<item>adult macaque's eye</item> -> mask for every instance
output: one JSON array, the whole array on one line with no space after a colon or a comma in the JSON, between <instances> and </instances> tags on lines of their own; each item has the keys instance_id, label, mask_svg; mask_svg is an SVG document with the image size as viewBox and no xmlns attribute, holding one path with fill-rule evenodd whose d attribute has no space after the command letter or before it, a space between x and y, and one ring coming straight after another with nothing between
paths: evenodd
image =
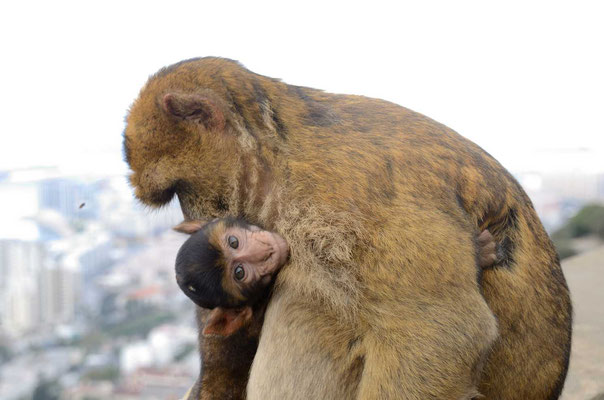
<instances>
[{"instance_id":1,"label":"adult macaque's eye","mask_svg":"<svg viewBox=\"0 0 604 400\"><path fill-rule=\"evenodd\" d=\"M234 236L229 236L228 239L228 243L231 248L236 249L237 249L239 244L238 239Z\"/></svg>"},{"instance_id":2,"label":"adult macaque's eye","mask_svg":"<svg viewBox=\"0 0 604 400\"><path fill-rule=\"evenodd\" d=\"M245 276L245 272L244 268L240 265L239 265L235 268L234 273L234 275L236 280L241 281Z\"/></svg>"}]
</instances>

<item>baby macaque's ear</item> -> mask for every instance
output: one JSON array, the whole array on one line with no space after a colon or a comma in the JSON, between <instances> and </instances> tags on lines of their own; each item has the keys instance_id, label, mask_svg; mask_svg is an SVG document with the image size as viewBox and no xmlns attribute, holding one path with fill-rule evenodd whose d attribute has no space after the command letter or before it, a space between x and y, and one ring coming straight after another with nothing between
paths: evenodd
<instances>
[{"instance_id":1,"label":"baby macaque's ear","mask_svg":"<svg viewBox=\"0 0 604 400\"><path fill-rule=\"evenodd\" d=\"M242 309L224 309L219 307L214 309L210 314L203 330L203 335L209 335L230 336L242 328L250 323L252 316L252 308L248 306Z\"/></svg>"},{"instance_id":2,"label":"baby macaque's ear","mask_svg":"<svg viewBox=\"0 0 604 400\"><path fill-rule=\"evenodd\" d=\"M173 227L172 229L178 232L188 234L192 234L200 230L208 221L196 220L193 220L189 221L184 221Z\"/></svg>"}]
</instances>

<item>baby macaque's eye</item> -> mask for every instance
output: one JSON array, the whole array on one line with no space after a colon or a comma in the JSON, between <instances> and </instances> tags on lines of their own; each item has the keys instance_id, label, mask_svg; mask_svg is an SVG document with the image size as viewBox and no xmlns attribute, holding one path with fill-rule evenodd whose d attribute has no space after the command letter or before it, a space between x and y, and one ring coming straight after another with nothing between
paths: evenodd
<instances>
[{"instance_id":1,"label":"baby macaque's eye","mask_svg":"<svg viewBox=\"0 0 604 400\"><path fill-rule=\"evenodd\" d=\"M229 236L228 239L228 243L231 248L236 249L237 249L239 244L238 239L234 236Z\"/></svg>"},{"instance_id":2,"label":"baby macaque's eye","mask_svg":"<svg viewBox=\"0 0 604 400\"><path fill-rule=\"evenodd\" d=\"M191 292L196 292L196 290L194 286L193 285L189 285L188 288Z\"/></svg>"},{"instance_id":3,"label":"baby macaque's eye","mask_svg":"<svg viewBox=\"0 0 604 400\"><path fill-rule=\"evenodd\" d=\"M234 273L235 279L239 281L242 280L245 276L245 272L244 268L240 265L239 265L235 268Z\"/></svg>"}]
</instances>

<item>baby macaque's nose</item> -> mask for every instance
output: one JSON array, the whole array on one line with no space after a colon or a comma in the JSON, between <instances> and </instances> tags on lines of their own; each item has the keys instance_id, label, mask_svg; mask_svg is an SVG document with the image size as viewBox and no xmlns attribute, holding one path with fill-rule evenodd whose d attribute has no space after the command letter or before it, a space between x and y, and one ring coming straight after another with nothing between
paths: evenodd
<instances>
[{"instance_id":1,"label":"baby macaque's nose","mask_svg":"<svg viewBox=\"0 0 604 400\"><path fill-rule=\"evenodd\" d=\"M244 256L247 259L252 262L263 262L270 258L272 252L270 247L258 243L250 247Z\"/></svg>"},{"instance_id":2,"label":"baby macaque's nose","mask_svg":"<svg viewBox=\"0 0 604 400\"><path fill-rule=\"evenodd\" d=\"M274 250L272 247L271 239L269 235L267 235L265 231L257 231L252 234L248 243L248 245L243 256L249 260L253 262L261 262L266 261Z\"/></svg>"}]
</instances>

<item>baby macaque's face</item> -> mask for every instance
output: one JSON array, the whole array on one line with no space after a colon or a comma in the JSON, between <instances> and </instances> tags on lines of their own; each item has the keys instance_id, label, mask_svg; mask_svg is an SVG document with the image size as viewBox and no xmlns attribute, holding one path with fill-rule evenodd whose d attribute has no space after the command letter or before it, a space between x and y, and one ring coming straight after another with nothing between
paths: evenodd
<instances>
[{"instance_id":1,"label":"baby macaque's face","mask_svg":"<svg viewBox=\"0 0 604 400\"><path fill-rule=\"evenodd\" d=\"M238 219L227 218L214 220L206 224L199 221L187 221L174 228L178 231L191 234L190 238L184 243L178 253L176 261L176 280L183 292L200 307L207 308L223 307L232 308L251 304L263 295L275 275L288 259L289 249L286 240L276 233L267 231Z\"/></svg>"}]
</instances>

